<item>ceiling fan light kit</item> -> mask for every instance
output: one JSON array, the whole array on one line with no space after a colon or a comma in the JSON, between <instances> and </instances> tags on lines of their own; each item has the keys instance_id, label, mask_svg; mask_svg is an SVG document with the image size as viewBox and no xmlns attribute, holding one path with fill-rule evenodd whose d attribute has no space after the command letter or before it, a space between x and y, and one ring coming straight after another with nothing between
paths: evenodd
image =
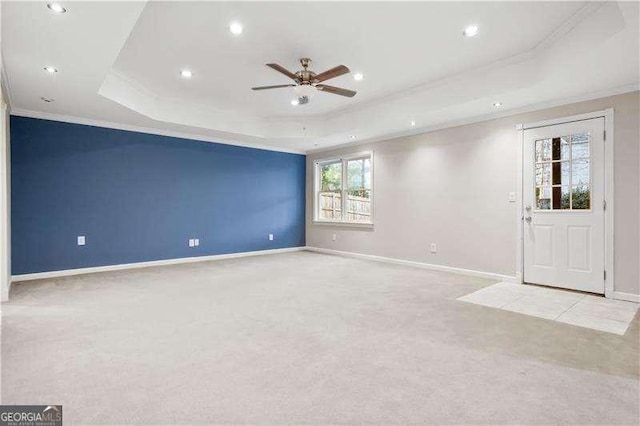
<instances>
[{"instance_id":1,"label":"ceiling fan light kit","mask_svg":"<svg viewBox=\"0 0 640 426\"><path fill-rule=\"evenodd\" d=\"M311 97L317 93L317 89L313 85L307 84L302 84L304 85L299 85L294 87L294 93L300 97Z\"/></svg>"},{"instance_id":2,"label":"ceiling fan light kit","mask_svg":"<svg viewBox=\"0 0 640 426\"><path fill-rule=\"evenodd\" d=\"M344 65L340 65L319 74L317 74L309 69L312 60L308 58L301 58L300 61L303 69L294 73L275 63L266 63L267 66L277 71L293 80L295 84L289 84L269 86L253 87L252 90L263 90L289 87L293 87L295 95L298 99L298 103L293 105L300 105L308 103L311 97L319 91L347 97L351 97L355 96L357 92L347 89L326 85L321 83L327 80L346 74L350 72L349 68Z\"/></svg>"}]
</instances>

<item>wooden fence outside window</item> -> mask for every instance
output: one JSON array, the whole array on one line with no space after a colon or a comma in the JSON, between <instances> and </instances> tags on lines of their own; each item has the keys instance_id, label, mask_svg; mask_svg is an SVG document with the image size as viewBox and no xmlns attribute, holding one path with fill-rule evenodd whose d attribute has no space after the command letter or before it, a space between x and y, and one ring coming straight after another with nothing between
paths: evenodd
<instances>
[{"instance_id":1,"label":"wooden fence outside window","mask_svg":"<svg viewBox=\"0 0 640 426\"><path fill-rule=\"evenodd\" d=\"M342 208L342 192L321 192L319 195L319 220L341 220ZM347 194L347 211L345 220L352 222L371 222L371 202L370 198Z\"/></svg>"}]
</instances>

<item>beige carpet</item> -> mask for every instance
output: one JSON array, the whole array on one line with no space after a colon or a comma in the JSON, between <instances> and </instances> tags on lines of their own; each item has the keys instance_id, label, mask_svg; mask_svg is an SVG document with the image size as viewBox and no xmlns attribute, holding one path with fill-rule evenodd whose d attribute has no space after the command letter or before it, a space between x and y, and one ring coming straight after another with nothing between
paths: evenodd
<instances>
[{"instance_id":1,"label":"beige carpet","mask_svg":"<svg viewBox=\"0 0 640 426\"><path fill-rule=\"evenodd\" d=\"M635 318L624 337L455 300L494 282L414 268L304 252L125 271L15 284L11 301L2 305L2 404L64 404L65 423L250 423L255 424L316 423L434 423L637 424L640 420L639 369L639 319Z\"/></svg>"}]
</instances>

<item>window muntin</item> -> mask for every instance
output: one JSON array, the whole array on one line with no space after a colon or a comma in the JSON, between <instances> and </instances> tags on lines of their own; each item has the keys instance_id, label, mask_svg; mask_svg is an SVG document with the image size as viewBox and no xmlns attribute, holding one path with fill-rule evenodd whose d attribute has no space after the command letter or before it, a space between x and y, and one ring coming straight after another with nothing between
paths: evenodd
<instances>
[{"instance_id":1,"label":"window muntin","mask_svg":"<svg viewBox=\"0 0 640 426\"><path fill-rule=\"evenodd\" d=\"M315 220L322 222L333 222L363 224L372 224L372 155L368 153L360 155L317 162L315 170L316 175Z\"/></svg>"},{"instance_id":2,"label":"window muntin","mask_svg":"<svg viewBox=\"0 0 640 426\"><path fill-rule=\"evenodd\" d=\"M538 140L535 141L535 162L534 166L535 178L535 210L587 210L591 208L590 199L591 176L590 171L590 132L581 132L581 133Z\"/></svg>"}]
</instances>

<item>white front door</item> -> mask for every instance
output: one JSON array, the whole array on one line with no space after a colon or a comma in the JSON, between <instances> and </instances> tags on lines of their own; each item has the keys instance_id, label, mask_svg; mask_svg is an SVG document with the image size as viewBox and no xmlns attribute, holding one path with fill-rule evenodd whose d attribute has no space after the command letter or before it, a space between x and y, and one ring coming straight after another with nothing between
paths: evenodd
<instances>
[{"instance_id":1,"label":"white front door","mask_svg":"<svg viewBox=\"0 0 640 426\"><path fill-rule=\"evenodd\" d=\"M546 285L603 294L605 261L604 244L604 117L531 129L524 131L523 174L523 196L524 282Z\"/></svg>"}]
</instances>

